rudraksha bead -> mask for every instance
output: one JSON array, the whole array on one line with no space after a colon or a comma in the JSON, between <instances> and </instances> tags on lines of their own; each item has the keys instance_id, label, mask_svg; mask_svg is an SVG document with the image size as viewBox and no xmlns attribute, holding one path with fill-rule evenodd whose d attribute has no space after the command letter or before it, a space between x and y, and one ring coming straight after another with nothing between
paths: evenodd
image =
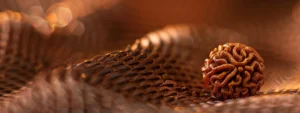
<instances>
[{"instance_id":1,"label":"rudraksha bead","mask_svg":"<svg viewBox=\"0 0 300 113\"><path fill-rule=\"evenodd\" d=\"M210 53L209 58L205 60L204 66L202 67L203 75L203 79L205 87L210 89L216 98L223 99L227 99L243 97L254 95L259 91L261 87L264 83L264 61L262 57L258 53L255 49L246 45L238 43L227 43L223 45L220 45L212 51Z\"/></svg>"}]
</instances>

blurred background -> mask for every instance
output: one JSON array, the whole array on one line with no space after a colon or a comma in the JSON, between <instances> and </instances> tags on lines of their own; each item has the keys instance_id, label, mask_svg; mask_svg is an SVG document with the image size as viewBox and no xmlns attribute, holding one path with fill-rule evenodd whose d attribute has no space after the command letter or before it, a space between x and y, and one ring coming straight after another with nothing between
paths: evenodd
<instances>
[{"instance_id":1,"label":"blurred background","mask_svg":"<svg viewBox=\"0 0 300 113\"><path fill-rule=\"evenodd\" d=\"M35 30L45 38L65 37L69 39L78 38L78 42L69 44L77 51L90 56L107 52L109 51L122 49L147 33L171 24L191 24L199 27L199 34L202 38L207 40L196 40L195 47L199 51L195 51L195 57L200 60L195 62L202 65L203 63L202 59L208 56L209 51L218 45L228 42L239 42L247 44L257 49L265 59L267 71L266 72L266 82L263 90L269 89L298 88L300 80L299 73L300 34L300 2L295 0L197 0L1 0L0 3L0 22L11 19L17 21L24 21L33 26Z\"/></svg>"}]
</instances>

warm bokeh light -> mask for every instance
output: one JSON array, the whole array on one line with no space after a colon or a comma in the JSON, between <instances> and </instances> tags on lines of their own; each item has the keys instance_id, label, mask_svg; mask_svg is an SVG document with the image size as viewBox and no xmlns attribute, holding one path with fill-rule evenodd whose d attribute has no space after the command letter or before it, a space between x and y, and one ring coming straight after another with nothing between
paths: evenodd
<instances>
[{"instance_id":1,"label":"warm bokeh light","mask_svg":"<svg viewBox=\"0 0 300 113\"><path fill-rule=\"evenodd\" d=\"M15 12L8 10L9 11L0 12L0 23L8 20L21 21L25 21L31 23L37 30L43 34L48 35L54 32L57 28L61 28L66 29L66 33L79 36L85 31L85 27L83 23L78 20L78 18L91 14L96 11L100 9L105 9L109 8L113 6L121 0L63 0L50 5L50 6L45 8L45 1L33 0L16 0L17 5L21 12Z\"/></svg>"},{"instance_id":2,"label":"warm bokeh light","mask_svg":"<svg viewBox=\"0 0 300 113\"><path fill-rule=\"evenodd\" d=\"M11 11L10 10L6 10L8 11L0 12L0 22L3 22L9 20L17 21L21 21L22 17L20 13Z\"/></svg>"},{"instance_id":3,"label":"warm bokeh light","mask_svg":"<svg viewBox=\"0 0 300 113\"><path fill-rule=\"evenodd\" d=\"M28 9L28 14L42 17L44 16L44 11L42 7L40 6L33 6Z\"/></svg>"},{"instance_id":4,"label":"warm bokeh light","mask_svg":"<svg viewBox=\"0 0 300 113\"><path fill-rule=\"evenodd\" d=\"M56 6L58 7L53 7L48 10L46 19L49 23L51 26L60 27L64 27L68 25L72 20L72 13L70 9L68 7L64 6Z\"/></svg>"},{"instance_id":5,"label":"warm bokeh light","mask_svg":"<svg viewBox=\"0 0 300 113\"><path fill-rule=\"evenodd\" d=\"M80 21L74 21L70 24L69 31L72 35L80 36L84 33L85 29L85 28L84 24Z\"/></svg>"},{"instance_id":6,"label":"warm bokeh light","mask_svg":"<svg viewBox=\"0 0 300 113\"><path fill-rule=\"evenodd\" d=\"M0 12L0 21L1 23L5 21L9 20L9 17L6 12Z\"/></svg>"},{"instance_id":7,"label":"warm bokeh light","mask_svg":"<svg viewBox=\"0 0 300 113\"><path fill-rule=\"evenodd\" d=\"M46 20L41 17L37 16L28 16L27 19L33 26L36 30L46 35L50 35L53 31L54 29L51 28Z\"/></svg>"}]
</instances>

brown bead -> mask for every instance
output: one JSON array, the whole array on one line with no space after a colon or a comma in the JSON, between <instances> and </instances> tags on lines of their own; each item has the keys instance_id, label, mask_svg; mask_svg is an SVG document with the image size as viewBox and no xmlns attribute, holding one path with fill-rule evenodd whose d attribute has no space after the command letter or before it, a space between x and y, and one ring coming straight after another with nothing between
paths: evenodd
<instances>
[{"instance_id":1,"label":"brown bead","mask_svg":"<svg viewBox=\"0 0 300 113\"><path fill-rule=\"evenodd\" d=\"M264 83L264 61L260 55L258 54L256 50L251 47L238 43L227 43L223 45L220 45L212 51L210 53L209 58L205 60L204 66L202 67L203 75L203 80L205 87L210 89L216 98L223 99L227 99L243 97L254 95L259 91L261 87Z\"/></svg>"}]
</instances>

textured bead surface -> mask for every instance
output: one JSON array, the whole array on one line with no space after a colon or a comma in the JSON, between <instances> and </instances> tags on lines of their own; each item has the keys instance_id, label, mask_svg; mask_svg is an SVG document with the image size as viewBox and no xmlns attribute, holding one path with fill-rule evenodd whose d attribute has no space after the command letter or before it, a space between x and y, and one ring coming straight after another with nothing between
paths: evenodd
<instances>
[{"instance_id":1,"label":"textured bead surface","mask_svg":"<svg viewBox=\"0 0 300 113\"><path fill-rule=\"evenodd\" d=\"M211 89L213 94L218 98L226 99L244 97L256 94L264 83L264 61L255 49L245 45L237 43L226 43L225 45L220 45L212 51L210 53L209 58L205 60L204 67L202 68L203 74L203 78L205 86L206 87Z\"/></svg>"}]
</instances>

